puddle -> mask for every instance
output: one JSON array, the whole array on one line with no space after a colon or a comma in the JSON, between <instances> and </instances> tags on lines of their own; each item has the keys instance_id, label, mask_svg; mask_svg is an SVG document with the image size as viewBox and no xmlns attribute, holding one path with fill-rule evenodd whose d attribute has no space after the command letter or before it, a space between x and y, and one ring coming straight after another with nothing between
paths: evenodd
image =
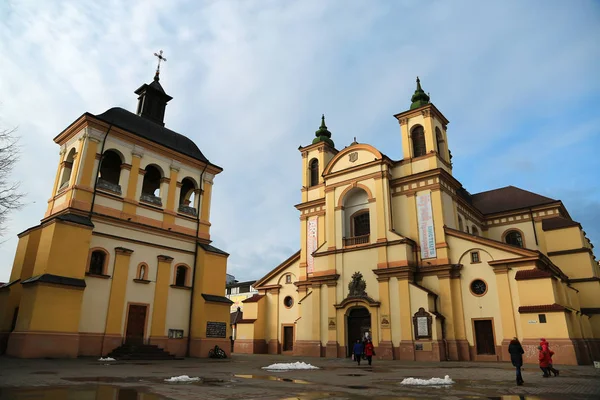
<instances>
[{"instance_id":1,"label":"puddle","mask_svg":"<svg viewBox=\"0 0 600 400\"><path fill-rule=\"evenodd\" d=\"M226 380L210 378L202 378L201 376L199 381L183 382L165 382L164 379L170 378L169 376L157 377L111 377L93 376L91 377L83 377L61 378L64 380L74 382L91 382L114 383L150 383L173 384L187 384L209 386L218 386L224 383L230 383L232 380ZM121 400L120 398L116 400Z\"/></svg>"},{"instance_id":2,"label":"puddle","mask_svg":"<svg viewBox=\"0 0 600 400\"><path fill-rule=\"evenodd\" d=\"M30 372L30 374L41 375L46 375L57 374L57 372L53 371L37 371L33 372Z\"/></svg>"},{"instance_id":3,"label":"puddle","mask_svg":"<svg viewBox=\"0 0 600 400\"><path fill-rule=\"evenodd\" d=\"M120 388L112 386L100 385L92 386L76 386L24 388L0 388L0 400L73 400L84 399L107 400L135 400L139 399L150 400L166 400L167 398L139 390L132 388Z\"/></svg>"},{"instance_id":4,"label":"puddle","mask_svg":"<svg viewBox=\"0 0 600 400\"><path fill-rule=\"evenodd\" d=\"M262 380L277 381L293 383L300 384L310 384L312 383L304 380L285 378L273 376L258 375L244 374L235 374L234 377L246 379L257 379Z\"/></svg>"},{"instance_id":5,"label":"puddle","mask_svg":"<svg viewBox=\"0 0 600 400\"><path fill-rule=\"evenodd\" d=\"M365 376L364 374L343 374L339 376L353 376L351 377Z\"/></svg>"}]
</instances>

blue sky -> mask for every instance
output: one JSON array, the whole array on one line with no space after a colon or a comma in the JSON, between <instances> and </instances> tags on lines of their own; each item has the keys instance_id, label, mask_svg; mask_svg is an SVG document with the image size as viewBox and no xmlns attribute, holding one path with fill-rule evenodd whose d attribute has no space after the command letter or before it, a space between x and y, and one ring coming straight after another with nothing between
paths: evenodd
<instances>
[{"instance_id":1,"label":"blue sky","mask_svg":"<svg viewBox=\"0 0 600 400\"><path fill-rule=\"evenodd\" d=\"M581 222L592 242L600 245L600 185L599 128L600 3L593 1L341 1L83 1L0 1L0 127L18 127L23 153L14 177L28 194L25 207L13 215L0 248L0 281L8 280L19 233L41 220L52 188L59 148L51 139L85 111L97 114L117 105L135 112L137 87L152 79L156 62L152 54L162 48L168 60L161 72L161 83L172 97L165 118L167 126L192 138L211 161L225 169L215 180L211 217L213 244L231 253L228 271L241 280L258 278L299 249L299 220L294 205L300 201L301 157L297 146L309 144L324 112L338 150L354 140L372 144L393 159L401 158L400 128L392 115L408 109L417 74L433 102L449 119L448 140L453 154L454 174L471 193L512 185L563 201L573 218Z\"/></svg>"}]
</instances>

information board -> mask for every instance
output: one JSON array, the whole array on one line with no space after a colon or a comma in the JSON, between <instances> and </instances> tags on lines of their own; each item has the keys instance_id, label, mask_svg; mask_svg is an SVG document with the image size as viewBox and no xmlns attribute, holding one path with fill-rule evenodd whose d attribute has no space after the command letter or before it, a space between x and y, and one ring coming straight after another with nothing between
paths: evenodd
<instances>
[{"instance_id":1,"label":"information board","mask_svg":"<svg viewBox=\"0 0 600 400\"><path fill-rule=\"evenodd\" d=\"M208 321L207 323L206 332L206 337L209 338L226 338L226 323L222 322L212 322Z\"/></svg>"}]
</instances>

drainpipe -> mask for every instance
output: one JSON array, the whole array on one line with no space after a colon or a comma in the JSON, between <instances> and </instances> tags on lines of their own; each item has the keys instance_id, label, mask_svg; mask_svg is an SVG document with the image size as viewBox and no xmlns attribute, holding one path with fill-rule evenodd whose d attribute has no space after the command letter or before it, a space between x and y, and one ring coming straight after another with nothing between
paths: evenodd
<instances>
[{"instance_id":1,"label":"drainpipe","mask_svg":"<svg viewBox=\"0 0 600 400\"><path fill-rule=\"evenodd\" d=\"M102 155L99 161L98 169L96 173L96 178L94 182L93 193L90 209L88 217L91 221L97 190L98 175L100 171L103 159L104 159L104 150L107 139L111 129L113 125L110 124L103 141L100 154ZM104 350L104 341L105 343L104 336L101 345L101 357L105 356L103 352ZM106 335L106 321L105 324L105 331L104 335ZM112 281L112 276L110 280Z\"/></svg>"},{"instance_id":2,"label":"drainpipe","mask_svg":"<svg viewBox=\"0 0 600 400\"><path fill-rule=\"evenodd\" d=\"M536 231L535 223L533 217L532 209L530 208L529 207L531 221L532 223L533 231L536 245L539 245Z\"/></svg>"},{"instance_id":3,"label":"drainpipe","mask_svg":"<svg viewBox=\"0 0 600 400\"><path fill-rule=\"evenodd\" d=\"M195 247L194 251L193 276L190 294L189 318L188 321L188 335L186 349L186 357L190 357L191 333L192 318L194 291L195 287L196 271L197 264L198 246L199 222L200 220L201 207L200 199L198 199L197 221L196 236L195 234L194 243ZM199 188L202 188L203 177L208 166L209 162L207 159L207 162L201 174L200 173ZM205 200L202 194L202 202Z\"/></svg>"}]
</instances>

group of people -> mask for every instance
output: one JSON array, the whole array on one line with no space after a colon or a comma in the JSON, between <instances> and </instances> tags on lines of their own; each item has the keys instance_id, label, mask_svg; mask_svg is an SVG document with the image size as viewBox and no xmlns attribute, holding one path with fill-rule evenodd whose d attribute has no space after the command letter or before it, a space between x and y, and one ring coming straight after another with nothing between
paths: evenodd
<instances>
[{"instance_id":1,"label":"group of people","mask_svg":"<svg viewBox=\"0 0 600 400\"><path fill-rule=\"evenodd\" d=\"M372 365L372 356L375 355L374 346L370 338L369 337L365 337L362 342L358 338L353 348L353 359L360 365L363 356L367 359L368 365Z\"/></svg>"},{"instance_id":2,"label":"group of people","mask_svg":"<svg viewBox=\"0 0 600 400\"><path fill-rule=\"evenodd\" d=\"M540 369L542 370L544 379L551 376L551 374L558 377L559 371L553 368L552 357L555 353L549 349L549 342L547 342L545 338L540 338L540 345L536 348L540 351L538 357ZM511 342L510 342L508 350L510 354L512 363L516 370L516 379L517 385L521 385L525 382L522 377L521 370L523 363L523 357L524 351L518 339L515 336Z\"/></svg>"}]
</instances>

